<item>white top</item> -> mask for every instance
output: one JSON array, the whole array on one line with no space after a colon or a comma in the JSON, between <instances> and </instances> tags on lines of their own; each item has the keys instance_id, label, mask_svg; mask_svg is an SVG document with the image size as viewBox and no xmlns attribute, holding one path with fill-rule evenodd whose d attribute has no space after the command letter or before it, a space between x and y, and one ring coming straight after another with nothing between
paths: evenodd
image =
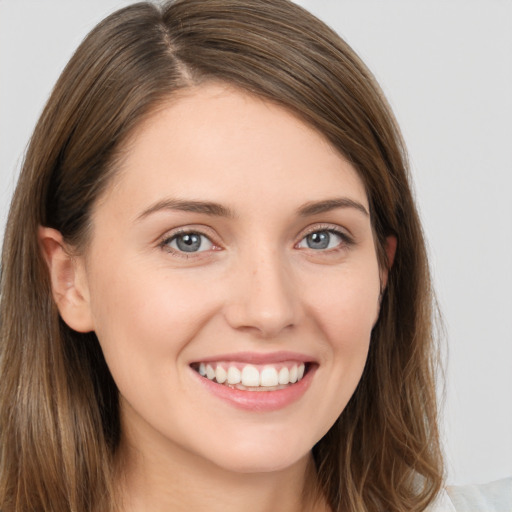
<instances>
[{"instance_id":1,"label":"white top","mask_svg":"<svg viewBox=\"0 0 512 512\"><path fill-rule=\"evenodd\" d=\"M512 512L512 477L483 485L448 486L438 497L438 499L428 508L428 512Z\"/></svg>"}]
</instances>

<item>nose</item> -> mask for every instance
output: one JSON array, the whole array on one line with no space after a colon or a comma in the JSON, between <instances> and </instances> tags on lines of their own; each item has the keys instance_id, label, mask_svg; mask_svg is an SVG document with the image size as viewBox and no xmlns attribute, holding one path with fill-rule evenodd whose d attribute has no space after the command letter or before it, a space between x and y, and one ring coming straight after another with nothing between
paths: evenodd
<instances>
[{"instance_id":1,"label":"nose","mask_svg":"<svg viewBox=\"0 0 512 512\"><path fill-rule=\"evenodd\" d=\"M230 283L229 298L225 306L225 317L229 325L235 329L254 333L263 338L270 338L278 336L283 331L296 325L299 319L299 299L291 271L284 263L278 253L269 252L240 261Z\"/></svg>"}]
</instances>

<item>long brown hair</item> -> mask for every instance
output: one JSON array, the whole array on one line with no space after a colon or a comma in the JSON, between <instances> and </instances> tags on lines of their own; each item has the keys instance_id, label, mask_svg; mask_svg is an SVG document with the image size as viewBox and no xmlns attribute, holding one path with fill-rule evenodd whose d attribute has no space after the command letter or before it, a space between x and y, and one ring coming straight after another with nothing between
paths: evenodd
<instances>
[{"instance_id":1,"label":"long brown hair","mask_svg":"<svg viewBox=\"0 0 512 512\"><path fill-rule=\"evenodd\" d=\"M399 243L382 300L380 317L373 331L368 359L363 376L349 404L327 434L312 448L320 486L333 511L421 511L432 501L442 485L443 471L439 443L435 389L436 352L432 331L432 293L422 231L411 192L405 152L396 122L373 76L345 42L315 17L287 0L179 0L160 7L143 2L118 11L99 24L82 43L63 72L34 131L12 203L2 252L0 352L0 507L4 512L41 510L51 512L105 510L113 508L113 465L120 434L118 394L94 334L75 333L61 320L52 296L48 273L38 245L38 226L57 228L67 242L79 250L88 242L90 209L109 183L126 138L161 102L180 89L212 79L227 82L290 109L321 132L352 163L366 186L380 265L387 265L384 248L386 236L395 235Z\"/></svg>"}]
</instances>

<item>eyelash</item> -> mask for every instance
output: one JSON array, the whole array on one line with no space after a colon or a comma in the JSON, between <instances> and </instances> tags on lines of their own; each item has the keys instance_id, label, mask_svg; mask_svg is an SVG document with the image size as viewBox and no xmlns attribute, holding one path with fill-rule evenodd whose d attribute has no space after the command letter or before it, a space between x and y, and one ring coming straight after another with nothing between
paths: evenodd
<instances>
[{"instance_id":1,"label":"eyelash","mask_svg":"<svg viewBox=\"0 0 512 512\"><path fill-rule=\"evenodd\" d=\"M209 252L207 251L191 252L189 253L170 247L170 244L180 236L189 235L197 235L206 239L212 244L212 250L218 250L221 248L212 241L210 236L203 232L199 229L180 229L169 235L165 235L159 244L159 247L171 254L175 256L187 259L191 257L197 258L199 255L204 256L203 253Z\"/></svg>"},{"instance_id":2,"label":"eyelash","mask_svg":"<svg viewBox=\"0 0 512 512\"><path fill-rule=\"evenodd\" d=\"M309 249L318 254L321 253L334 253L348 248L354 245L355 243L354 239L345 232L338 228L331 225L314 225L304 233L299 241L295 246L296 247L305 239L309 236L315 233L327 233L332 234L338 236L341 240L340 244L336 247L324 250L319 250Z\"/></svg>"},{"instance_id":3,"label":"eyelash","mask_svg":"<svg viewBox=\"0 0 512 512\"><path fill-rule=\"evenodd\" d=\"M212 250L217 251L222 249L212 241L211 237L199 229L181 229L169 235L165 235L159 243L159 247L176 256L188 259L192 257L196 258L203 256ZM317 250L309 248L313 252L318 254L333 253L350 247L356 242L345 232L330 225L316 225L307 230L301 237L299 241L294 246L294 248L303 249L298 247L301 242L309 236L316 233L328 233L339 237L342 241L336 247L323 250ZM169 245L179 237L185 235L197 235L205 238L213 245L210 250L188 253L171 247Z\"/></svg>"}]
</instances>

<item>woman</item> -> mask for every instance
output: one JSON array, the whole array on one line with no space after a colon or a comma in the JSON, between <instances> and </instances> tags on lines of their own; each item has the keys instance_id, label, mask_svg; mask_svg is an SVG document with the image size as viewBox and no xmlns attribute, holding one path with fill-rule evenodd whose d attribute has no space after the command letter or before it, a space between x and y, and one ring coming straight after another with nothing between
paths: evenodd
<instances>
[{"instance_id":1,"label":"woman","mask_svg":"<svg viewBox=\"0 0 512 512\"><path fill-rule=\"evenodd\" d=\"M309 14L287 1L186 0L158 7L141 3L115 13L91 32L64 70L34 132L10 212L2 260L1 458L0 503L2 510L233 510L244 506L252 510L425 510L442 489L443 471L438 438L434 382L435 354L431 329L432 307L429 275L421 229L409 188L405 152L393 117L371 74L342 40Z\"/></svg>"}]
</instances>

